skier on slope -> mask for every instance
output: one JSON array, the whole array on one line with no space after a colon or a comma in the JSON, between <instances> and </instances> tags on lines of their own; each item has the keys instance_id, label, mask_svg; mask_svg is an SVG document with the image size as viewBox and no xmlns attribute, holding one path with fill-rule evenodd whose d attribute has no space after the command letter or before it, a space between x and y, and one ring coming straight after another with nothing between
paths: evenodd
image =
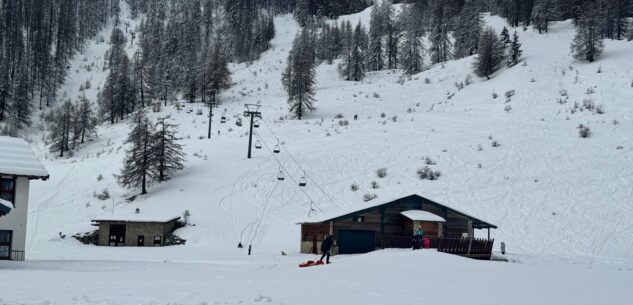
<instances>
[{"instance_id":1,"label":"skier on slope","mask_svg":"<svg viewBox=\"0 0 633 305\"><path fill-rule=\"evenodd\" d=\"M322 256L319 261L323 261L324 258L326 258L326 263L328 264L330 263L329 258L330 260L330 251L333 244L333 239L331 235L326 234L326 238L324 240L321 245Z\"/></svg>"}]
</instances>

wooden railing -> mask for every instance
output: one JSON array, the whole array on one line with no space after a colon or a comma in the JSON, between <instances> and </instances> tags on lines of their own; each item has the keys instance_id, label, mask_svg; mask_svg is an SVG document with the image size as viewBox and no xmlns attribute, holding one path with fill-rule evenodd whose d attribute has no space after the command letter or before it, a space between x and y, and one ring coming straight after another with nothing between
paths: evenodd
<instances>
[{"instance_id":1,"label":"wooden railing","mask_svg":"<svg viewBox=\"0 0 633 305\"><path fill-rule=\"evenodd\" d=\"M465 238L456 239L442 238L439 242L437 249L437 251L478 259L490 259L494 242L494 239L487 239Z\"/></svg>"},{"instance_id":2,"label":"wooden railing","mask_svg":"<svg viewBox=\"0 0 633 305\"><path fill-rule=\"evenodd\" d=\"M494 239L448 238L443 238L429 237L430 248L435 248L440 252L448 253L477 259L490 259L494 241ZM381 240L381 244L382 248L411 248L413 244L412 241L413 237L403 236L384 236Z\"/></svg>"}]
</instances>

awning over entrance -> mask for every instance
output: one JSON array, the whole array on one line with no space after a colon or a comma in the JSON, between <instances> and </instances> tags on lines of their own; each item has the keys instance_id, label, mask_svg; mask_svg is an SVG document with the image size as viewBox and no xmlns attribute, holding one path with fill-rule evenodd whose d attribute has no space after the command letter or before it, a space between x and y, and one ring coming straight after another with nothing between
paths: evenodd
<instances>
[{"instance_id":1,"label":"awning over entrance","mask_svg":"<svg viewBox=\"0 0 633 305\"><path fill-rule=\"evenodd\" d=\"M413 221L422 221L441 222L445 222L447 221L443 218L433 213L427 211L419 210L409 210L401 212L402 215L412 220Z\"/></svg>"},{"instance_id":2,"label":"awning over entrance","mask_svg":"<svg viewBox=\"0 0 633 305\"><path fill-rule=\"evenodd\" d=\"M0 199L0 217L9 213L13 207L13 205L9 202L5 200Z\"/></svg>"}]
</instances>

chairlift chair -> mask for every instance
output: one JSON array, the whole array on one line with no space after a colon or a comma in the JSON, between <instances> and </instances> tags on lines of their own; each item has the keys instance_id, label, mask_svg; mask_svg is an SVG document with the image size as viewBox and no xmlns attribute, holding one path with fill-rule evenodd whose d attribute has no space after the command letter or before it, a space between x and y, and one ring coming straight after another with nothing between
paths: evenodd
<instances>
[{"instance_id":1,"label":"chairlift chair","mask_svg":"<svg viewBox=\"0 0 633 305\"><path fill-rule=\"evenodd\" d=\"M280 152L280 147L278 144L274 146L273 152L277 154L281 153Z\"/></svg>"},{"instance_id":2,"label":"chairlift chair","mask_svg":"<svg viewBox=\"0 0 633 305\"><path fill-rule=\"evenodd\" d=\"M253 127L255 128L259 128L260 125L259 120L255 120Z\"/></svg>"},{"instance_id":3,"label":"chairlift chair","mask_svg":"<svg viewBox=\"0 0 633 305\"><path fill-rule=\"evenodd\" d=\"M222 124L226 123L226 118L223 114L221 117L221 121L220 121Z\"/></svg>"},{"instance_id":4,"label":"chairlift chair","mask_svg":"<svg viewBox=\"0 0 633 305\"><path fill-rule=\"evenodd\" d=\"M280 170L277 177L277 180L282 181L286 180L285 179L284 172L281 170Z\"/></svg>"},{"instance_id":5,"label":"chairlift chair","mask_svg":"<svg viewBox=\"0 0 633 305\"><path fill-rule=\"evenodd\" d=\"M238 118L236 121L236 125L238 126L242 126L242 122L241 118Z\"/></svg>"},{"instance_id":6,"label":"chairlift chair","mask_svg":"<svg viewBox=\"0 0 633 305\"><path fill-rule=\"evenodd\" d=\"M261 149L262 147L262 145L260 141L258 140L257 139L255 146L256 149Z\"/></svg>"},{"instance_id":7,"label":"chairlift chair","mask_svg":"<svg viewBox=\"0 0 633 305\"><path fill-rule=\"evenodd\" d=\"M305 176L305 171L304 174L300 179L299 184L300 187L304 187L308 184L307 183Z\"/></svg>"}]
</instances>

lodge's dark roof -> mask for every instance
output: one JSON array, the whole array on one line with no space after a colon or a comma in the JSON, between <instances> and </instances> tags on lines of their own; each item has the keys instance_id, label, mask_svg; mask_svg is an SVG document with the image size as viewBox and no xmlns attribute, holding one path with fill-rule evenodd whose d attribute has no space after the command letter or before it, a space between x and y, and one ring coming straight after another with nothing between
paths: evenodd
<instances>
[{"instance_id":1,"label":"lodge's dark roof","mask_svg":"<svg viewBox=\"0 0 633 305\"><path fill-rule=\"evenodd\" d=\"M353 216L371 211L383 207L407 201L415 200L425 204L429 204L448 209L453 212L473 220L473 227L478 229L491 228L497 229L497 226L488 222L470 215L466 213L429 199L418 194L412 194L410 195L384 201L377 201L368 205L360 206L355 206L312 217L301 222L298 224L317 224L330 221L335 221L348 218Z\"/></svg>"}]
</instances>

